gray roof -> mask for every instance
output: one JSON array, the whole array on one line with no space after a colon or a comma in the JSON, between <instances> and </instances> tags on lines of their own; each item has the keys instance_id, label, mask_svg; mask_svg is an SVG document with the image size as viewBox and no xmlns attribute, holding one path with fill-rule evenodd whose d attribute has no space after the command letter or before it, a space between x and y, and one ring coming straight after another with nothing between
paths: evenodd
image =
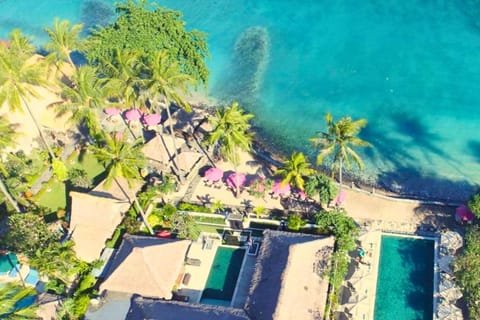
<instances>
[{"instance_id":1,"label":"gray roof","mask_svg":"<svg viewBox=\"0 0 480 320\"><path fill-rule=\"evenodd\" d=\"M169 301L145 298L140 296L134 296L131 301L131 304L126 319L133 320L161 319L164 320L177 320L181 319L188 320L250 320L243 310L226 307L201 304L196 304L173 301Z\"/></svg>"},{"instance_id":2,"label":"gray roof","mask_svg":"<svg viewBox=\"0 0 480 320\"><path fill-rule=\"evenodd\" d=\"M327 277L321 278L315 266L322 262L328 261L333 250L334 238L269 230L264 230L264 238L260 250L251 284L249 295L245 304L245 309L248 315L254 320L275 319L321 319L325 306L328 287Z\"/></svg>"}]
</instances>

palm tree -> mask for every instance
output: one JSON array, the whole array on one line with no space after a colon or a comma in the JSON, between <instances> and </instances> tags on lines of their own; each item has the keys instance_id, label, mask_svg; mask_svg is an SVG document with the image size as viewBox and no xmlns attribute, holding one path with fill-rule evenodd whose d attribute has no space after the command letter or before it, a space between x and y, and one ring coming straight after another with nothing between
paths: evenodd
<instances>
[{"instance_id":1,"label":"palm tree","mask_svg":"<svg viewBox=\"0 0 480 320\"><path fill-rule=\"evenodd\" d=\"M8 122L4 117L0 117L0 151L7 147L15 144L15 138L16 134L14 126ZM3 180L0 178L0 190L4 195L7 200L12 206L16 212L20 213L21 211L16 201L9 192ZM4 177L8 177L8 173L3 165L0 161L0 173L2 173Z\"/></svg>"},{"instance_id":2,"label":"palm tree","mask_svg":"<svg viewBox=\"0 0 480 320\"><path fill-rule=\"evenodd\" d=\"M112 98L113 97L118 98L123 101L126 107L134 107L138 99L138 96L140 81L139 75L141 71L140 56L139 52L127 49L119 49L117 48L115 52L113 61L103 61L106 76L105 83L106 88Z\"/></svg>"},{"instance_id":3,"label":"palm tree","mask_svg":"<svg viewBox=\"0 0 480 320\"><path fill-rule=\"evenodd\" d=\"M311 165L303 153L293 152L290 158L284 163L282 167L275 172L275 175L279 175L282 179L282 184L290 183L293 187L294 186L303 191L305 182L304 177L309 176L315 173L315 170L311 166Z\"/></svg>"},{"instance_id":4,"label":"palm tree","mask_svg":"<svg viewBox=\"0 0 480 320\"><path fill-rule=\"evenodd\" d=\"M85 124L89 130L90 135L93 137L100 134L101 130L98 117L98 113L107 100L107 94L101 84L101 80L97 76L95 68L90 66L82 66L73 74L73 86L64 85L62 93L65 101L57 105L57 112L60 116L66 113L70 113L70 120L78 125Z\"/></svg>"},{"instance_id":5,"label":"palm tree","mask_svg":"<svg viewBox=\"0 0 480 320\"><path fill-rule=\"evenodd\" d=\"M33 97L39 97L37 90L37 86L46 86L47 82L45 78L45 65L43 61L38 62L31 59L35 59L33 55L33 48L29 43L28 39L23 36L19 30L14 30L10 36L11 44L9 48L4 47L0 47L0 106L8 104L10 111L22 111L26 109L31 117L38 131L40 136L50 155L51 159L55 159L55 156L46 139L41 128L28 104L28 100Z\"/></svg>"},{"instance_id":6,"label":"palm tree","mask_svg":"<svg viewBox=\"0 0 480 320\"><path fill-rule=\"evenodd\" d=\"M333 155L333 170L339 169L339 177L340 189L342 185L342 173L344 164L348 170L351 166L351 158L359 169L363 169L363 162L361 158L352 148L358 146L364 147L371 146L369 143L357 137L361 130L367 123L367 119L361 119L354 121L349 117L345 117L334 123L331 113L327 113L326 118L327 132L319 132L317 137L311 138L310 140L316 148L320 148L320 151L317 157L317 164L322 164L324 159L328 156Z\"/></svg>"},{"instance_id":7,"label":"palm tree","mask_svg":"<svg viewBox=\"0 0 480 320\"><path fill-rule=\"evenodd\" d=\"M49 28L44 29L51 41L45 45L45 49L51 53L57 62L68 62L75 71L76 67L70 55L72 51L81 49L82 47L80 36L83 29L83 24L75 24L71 26L68 20L59 21L56 17L54 20L54 25L53 29Z\"/></svg>"},{"instance_id":8,"label":"palm tree","mask_svg":"<svg viewBox=\"0 0 480 320\"><path fill-rule=\"evenodd\" d=\"M24 299L34 295L37 293L33 287L23 287L15 282L10 282L0 287L0 319L38 319L36 312L38 308L38 304L34 304L27 306L22 306L22 303L18 303Z\"/></svg>"},{"instance_id":9,"label":"palm tree","mask_svg":"<svg viewBox=\"0 0 480 320\"><path fill-rule=\"evenodd\" d=\"M147 67L149 74L147 78L143 83L148 95L154 103L162 99L164 100L169 120L169 127L174 147L175 156L174 160L177 159L178 153L175 141L175 133L173 129L172 117L170 110L170 103L173 102L188 112L191 112L191 106L183 99L182 94L186 94L189 85L194 85L195 81L192 77L186 74L182 73L181 68L177 61L171 59L166 51L162 50L157 52L153 59L150 60ZM177 168L175 161L173 161L174 166Z\"/></svg>"},{"instance_id":10,"label":"palm tree","mask_svg":"<svg viewBox=\"0 0 480 320\"><path fill-rule=\"evenodd\" d=\"M93 145L89 147L99 161L99 162L105 165L107 173L105 186L108 188L111 184L113 182L120 186L121 185L116 178L121 177L125 178L131 187L133 181L138 181L142 179L140 175L140 170L146 166L146 159L142 151L143 144L141 139L137 139L131 144L125 141L123 137L119 138L117 134L114 138L108 134L103 134L103 143L97 146ZM134 194L134 203L140 213L144 223L150 234L154 233L146 218L145 212L139 203L137 198Z\"/></svg>"},{"instance_id":11,"label":"palm tree","mask_svg":"<svg viewBox=\"0 0 480 320\"><path fill-rule=\"evenodd\" d=\"M212 125L213 129L208 138L207 143L213 146L220 145L220 154L234 164L235 172L240 160L239 155L239 150L247 151L251 151L252 147L253 133L248 131L250 129L250 125L249 121L253 118L253 114L244 113L244 110L239 107L238 103L234 102L230 107L226 108L217 109L215 115L208 119ZM237 186L236 195L239 196L239 186Z\"/></svg>"}]
</instances>

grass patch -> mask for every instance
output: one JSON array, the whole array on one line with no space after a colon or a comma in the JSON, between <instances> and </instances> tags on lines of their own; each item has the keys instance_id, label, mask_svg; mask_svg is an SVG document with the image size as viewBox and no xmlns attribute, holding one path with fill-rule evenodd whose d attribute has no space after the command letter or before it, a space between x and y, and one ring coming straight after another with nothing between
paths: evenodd
<instances>
[{"instance_id":1,"label":"grass patch","mask_svg":"<svg viewBox=\"0 0 480 320\"><path fill-rule=\"evenodd\" d=\"M70 199L68 193L70 190L68 181L62 182L57 180L53 176L48 182L44 183L40 191L34 197L38 202L40 206L47 208L55 212L60 208L64 209L68 209ZM92 179L94 185L98 184L104 177L105 168L96 160L93 154L85 152L78 154L77 152L73 152L67 159L65 163L68 169L75 167L80 168L85 170L89 179Z\"/></svg>"},{"instance_id":2,"label":"grass patch","mask_svg":"<svg viewBox=\"0 0 480 320\"><path fill-rule=\"evenodd\" d=\"M217 233L222 236L224 228L220 226L215 226L209 225L199 224L197 225L200 232Z\"/></svg>"},{"instance_id":3,"label":"grass patch","mask_svg":"<svg viewBox=\"0 0 480 320\"><path fill-rule=\"evenodd\" d=\"M207 223L218 224L222 225L225 223L225 219L224 218L216 217L195 216L191 215L191 216L196 222L201 223Z\"/></svg>"},{"instance_id":4,"label":"grass patch","mask_svg":"<svg viewBox=\"0 0 480 320\"><path fill-rule=\"evenodd\" d=\"M40 206L45 207L53 211L55 211L61 208L66 208L67 201L66 196L66 188L65 183L55 180L53 177L52 180L46 183L42 188L43 192L39 195L38 202Z\"/></svg>"},{"instance_id":5,"label":"grass patch","mask_svg":"<svg viewBox=\"0 0 480 320\"><path fill-rule=\"evenodd\" d=\"M107 240L105 244L107 248L117 248L119 247L122 240L122 238L126 230L126 228L122 225L121 225L117 227L111 239Z\"/></svg>"}]
</instances>

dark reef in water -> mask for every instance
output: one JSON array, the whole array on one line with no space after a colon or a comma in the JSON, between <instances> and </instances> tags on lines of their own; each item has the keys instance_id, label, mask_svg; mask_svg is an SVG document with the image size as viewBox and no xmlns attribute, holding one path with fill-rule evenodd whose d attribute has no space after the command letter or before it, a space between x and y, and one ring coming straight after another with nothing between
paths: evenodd
<instances>
[{"instance_id":1,"label":"dark reef in water","mask_svg":"<svg viewBox=\"0 0 480 320\"><path fill-rule=\"evenodd\" d=\"M266 28L257 26L248 28L239 36L235 44L232 56L230 67L226 69L227 78L218 89L219 96L222 100L235 101L248 104L258 98L258 92L262 84L264 73L269 60L270 42L268 32Z\"/></svg>"},{"instance_id":2,"label":"dark reef in water","mask_svg":"<svg viewBox=\"0 0 480 320\"><path fill-rule=\"evenodd\" d=\"M100 26L104 26L111 22L114 16L114 10L112 6L108 3L104 1L100 0L87 0L82 5L80 18L84 25L84 32L87 33L92 31L90 30L94 30Z\"/></svg>"}]
</instances>

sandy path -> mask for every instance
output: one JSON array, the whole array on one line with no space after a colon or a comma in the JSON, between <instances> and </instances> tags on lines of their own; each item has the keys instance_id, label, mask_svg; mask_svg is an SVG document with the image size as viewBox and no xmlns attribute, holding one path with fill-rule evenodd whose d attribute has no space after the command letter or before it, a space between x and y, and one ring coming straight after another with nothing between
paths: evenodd
<instances>
[{"instance_id":1,"label":"sandy path","mask_svg":"<svg viewBox=\"0 0 480 320\"><path fill-rule=\"evenodd\" d=\"M444 225L453 222L454 209L447 207L426 205L419 201L403 200L391 199L370 194L366 192L355 190L345 186L343 189L346 193L346 199L342 205L350 215L358 222L371 221L376 221L377 224L382 223L386 229L412 232L412 229L422 223L440 225ZM273 199L267 194L264 199L259 199L249 195L247 191L243 191L240 197L236 198L231 190L227 189L224 185L219 189L207 186L200 182L193 192L192 200L211 199L212 202L219 200L225 205L233 205L238 206L248 200L254 207L259 206L272 209L276 208L283 209L278 199ZM241 155L241 164L236 170L249 176L257 175L263 171L260 162L254 160L253 156L244 152ZM230 163L221 161L216 165L225 172L234 171L234 166ZM399 227L405 224L404 228Z\"/></svg>"},{"instance_id":2,"label":"sandy path","mask_svg":"<svg viewBox=\"0 0 480 320\"><path fill-rule=\"evenodd\" d=\"M31 99L27 102L35 117L41 126L49 128L55 131L65 131L68 129L67 116L59 117L61 118L57 118L53 109L48 107L55 102L61 101L59 96L44 88L38 88L39 97ZM7 151L22 150L28 153L34 148L38 146L37 139L39 138L39 134L31 117L26 109L23 111L10 112L5 105L1 110L0 116L4 116L9 120L11 124L15 125L18 133L17 146Z\"/></svg>"}]
</instances>

